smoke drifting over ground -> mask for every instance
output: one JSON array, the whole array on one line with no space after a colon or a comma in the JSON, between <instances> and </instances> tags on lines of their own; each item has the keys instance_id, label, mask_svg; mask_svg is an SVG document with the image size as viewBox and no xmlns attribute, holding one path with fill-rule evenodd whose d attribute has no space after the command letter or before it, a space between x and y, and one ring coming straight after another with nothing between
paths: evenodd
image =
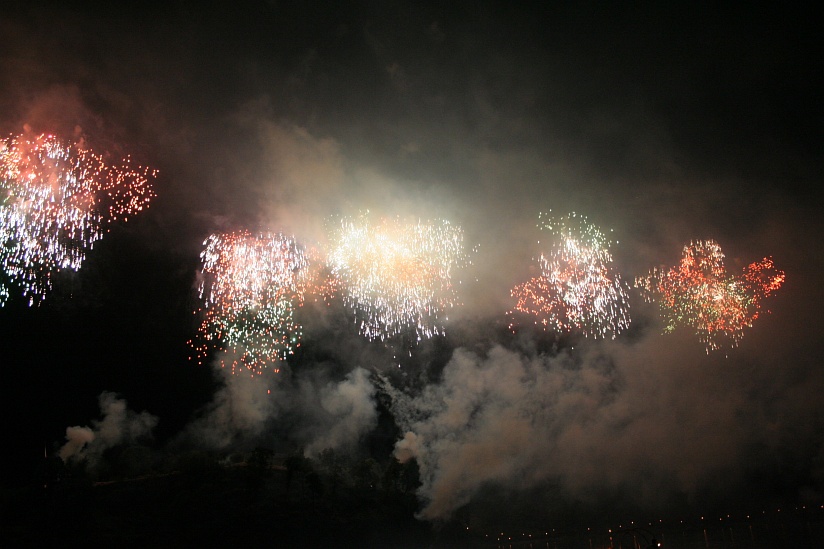
<instances>
[{"instance_id":1,"label":"smoke drifting over ground","mask_svg":"<svg viewBox=\"0 0 824 549\"><path fill-rule=\"evenodd\" d=\"M177 438L174 444L178 447L191 447L225 451L248 450L257 446L278 448L282 453L302 447L308 457L316 457L321 451L330 449L346 455L355 451L365 435L377 425L375 389L366 370L357 367L339 379L335 379L310 365L309 374L292 376L288 371L276 374L266 370L261 376L245 374L232 375L229 369L215 366L214 371L220 385L211 402L197 412L196 417ZM279 437L276 433L287 433Z\"/></svg>"},{"instance_id":2,"label":"smoke drifting over ground","mask_svg":"<svg viewBox=\"0 0 824 549\"><path fill-rule=\"evenodd\" d=\"M264 430L269 420L277 416L279 402L270 396L266 381L245 375L232 376L229 370L217 366L213 369L218 380L218 388L211 402L199 413L199 417L187 426L182 436L184 441L192 440L206 448L223 450L237 444L241 444L246 440L256 440Z\"/></svg>"},{"instance_id":3,"label":"smoke drifting over ground","mask_svg":"<svg viewBox=\"0 0 824 549\"><path fill-rule=\"evenodd\" d=\"M482 354L458 348L443 371L442 381L427 386L415 397L394 390L393 412L405 435L397 444L395 455L402 461L415 457L421 466L423 485L420 492L427 504L420 514L429 519L445 519L472 499L483 486L523 490L543 485L560 487L559 497L595 504L605 492L632 494L631 500L648 513L679 499L710 506L725 489L738 488L746 479L748 457L756 447L773 446L772 436L752 429L760 404L733 394L730 390L690 379L680 365L651 368L642 345L611 344L584 348L552 355L524 353L495 346Z\"/></svg>"},{"instance_id":4,"label":"smoke drifting over ground","mask_svg":"<svg viewBox=\"0 0 824 549\"><path fill-rule=\"evenodd\" d=\"M485 505L496 490L595 508L617 501L641 510L735 506L764 501L820 501L824 487L824 433L821 315L823 308L820 201L823 170L819 33L804 13L707 12L661 7L651 10L537 5L522 9L489 1L463 8L403 2L341 5L244 2L233 8L176 2L132 11L108 4L98 11L49 2L19 2L0 21L0 130L86 134L92 147L160 169L152 206L103 240L55 302L33 311L12 300L1 312L4 356L4 407L32 418L55 441L101 391L115 390L154 414L132 412L111 392L100 395L101 420L68 429L60 457L94 463L107 449L162 430L158 448L226 451L264 447L316 456L326 449L367 455L370 436L389 443L381 459L417 460L421 470L421 518L442 519ZM447 220L463 228L473 264L460 272L459 305L449 313L446 334L410 347L407 341L367 342L342 304L307 303L300 311L305 341L278 373L251 377L188 361L200 247L209 234L235 230L282 231L308 246L325 247L329 218L366 211L378 216ZM709 354L688 329L664 336L656 308L630 292L631 326L612 342L506 328L512 288L535 275L541 253L538 212L550 210L561 215L575 210L611 234L616 269L627 282L659 265L675 265L689 240L714 239L723 247L730 272L771 254L788 279L735 350ZM41 455L43 435L20 427L27 455Z\"/></svg>"},{"instance_id":5,"label":"smoke drifting over ground","mask_svg":"<svg viewBox=\"0 0 824 549\"><path fill-rule=\"evenodd\" d=\"M120 445L126 445L148 440L159 419L146 411L138 413L128 409L126 400L111 392L102 392L99 397L101 420L92 420L92 427L75 426L66 428L66 443L60 448L58 455L65 462L85 462L90 469L94 469L102 459L105 451Z\"/></svg>"}]
</instances>

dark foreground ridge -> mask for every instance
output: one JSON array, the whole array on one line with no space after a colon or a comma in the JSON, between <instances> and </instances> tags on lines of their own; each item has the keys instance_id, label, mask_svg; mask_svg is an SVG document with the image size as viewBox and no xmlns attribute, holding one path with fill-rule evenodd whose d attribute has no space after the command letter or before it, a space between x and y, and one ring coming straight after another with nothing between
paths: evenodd
<instances>
[{"instance_id":1,"label":"dark foreground ridge","mask_svg":"<svg viewBox=\"0 0 824 549\"><path fill-rule=\"evenodd\" d=\"M299 453L279 456L264 448L246 454L216 455L203 452L193 452L149 465L139 446L109 457L105 473L89 473L85 467L64 465L57 456L45 460L37 483L3 490L0 520L0 547L220 548L225 547L407 549L473 548L636 549L649 547L653 539L672 549L775 549L822 546L824 539L824 505L767 510L751 514L694 517L687 520L664 519L648 522L627 522L610 527L497 530L491 524L485 529L458 519L444 523L431 523L414 518L421 505L414 494L420 484L417 463L339 457L329 450L312 460Z\"/></svg>"},{"instance_id":2,"label":"dark foreground ridge","mask_svg":"<svg viewBox=\"0 0 824 549\"><path fill-rule=\"evenodd\" d=\"M111 480L96 480L80 471L63 469L57 457L43 484L4 490L0 542L1 547L157 547L288 547L303 548L326 547L393 548L454 547L470 540L457 526L431 524L415 519L418 503L413 492L417 486L417 467L393 462L382 466L370 459L341 466L331 455L314 461L295 455L279 459L267 451L257 451L243 458L218 460L199 452L178 459L173 470Z\"/></svg>"}]
</instances>

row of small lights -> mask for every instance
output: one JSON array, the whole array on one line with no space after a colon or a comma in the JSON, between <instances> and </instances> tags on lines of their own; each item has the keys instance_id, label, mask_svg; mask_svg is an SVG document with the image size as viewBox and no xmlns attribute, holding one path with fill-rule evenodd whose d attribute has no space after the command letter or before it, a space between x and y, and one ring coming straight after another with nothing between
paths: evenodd
<instances>
[{"instance_id":1,"label":"row of small lights","mask_svg":"<svg viewBox=\"0 0 824 549\"><path fill-rule=\"evenodd\" d=\"M664 524L664 519L659 519L657 523L651 522L644 525L638 524L633 521L629 521L629 527L632 528L647 526L660 526ZM497 535L497 541L513 541L513 536L500 531ZM606 534L618 533L625 528L620 524L617 529L608 528ZM729 519L736 520L730 513L725 516L719 517L718 521L722 522ZM526 540L533 538L533 533L521 533L521 539ZM796 511L807 510L807 505L793 508ZM824 504L814 507L810 507L810 509L816 509L824 511ZM553 529L544 533L544 537L548 537L550 533L555 534L556 530ZM745 517L748 520L754 517L748 513ZM705 521L708 519L704 516L700 516L700 520ZM586 533L592 533L592 528L588 527ZM775 512L780 513L782 508L777 508ZM466 531L470 531L470 526L465 526ZM483 534L486 538L490 538L490 534ZM516 533L514 541L518 541L518 536ZM766 515L767 511L763 510L761 514ZM685 520L681 519L679 523L684 524ZM491 537L495 538L497 534L492 534ZM540 534L535 535L540 537Z\"/></svg>"}]
</instances>

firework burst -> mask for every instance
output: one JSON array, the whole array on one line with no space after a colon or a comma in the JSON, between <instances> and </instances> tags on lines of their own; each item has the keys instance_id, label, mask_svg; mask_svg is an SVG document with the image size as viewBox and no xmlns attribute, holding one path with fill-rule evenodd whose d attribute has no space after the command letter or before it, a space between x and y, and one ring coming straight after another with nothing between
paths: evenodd
<instances>
[{"instance_id":1,"label":"firework burst","mask_svg":"<svg viewBox=\"0 0 824 549\"><path fill-rule=\"evenodd\" d=\"M561 333L579 332L585 336L597 338L614 337L629 325L630 319L626 285L612 268L613 259L609 251L612 242L595 226L587 222L587 218L573 213L568 216L556 217L540 214L538 227L553 235L554 243L549 252L539 257L540 275L513 288L510 294L517 300L513 310L509 312L511 329L518 324L518 317L524 315L531 317L536 325Z\"/></svg>"},{"instance_id":2,"label":"firework burst","mask_svg":"<svg viewBox=\"0 0 824 549\"><path fill-rule=\"evenodd\" d=\"M366 214L354 219L342 219L337 227L330 231L331 249L327 257L332 273L339 279L344 302L353 312L361 334L371 340L384 339L409 333L416 342L442 333L447 311L457 304L457 293L453 280L453 270L465 263L462 229L445 221L407 223L397 219L382 219L373 224Z\"/></svg>"},{"instance_id":3,"label":"firework burst","mask_svg":"<svg viewBox=\"0 0 824 549\"><path fill-rule=\"evenodd\" d=\"M292 238L279 234L265 233L254 236L246 231L221 235L212 235L204 242L205 250L201 253L202 265L202 277L199 287L199 294L203 304L201 311L203 318L200 326L199 343L192 343L199 360L214 350L228 351L221 360L221 365L231 367L233 373L244 371L259 375L268 366L278 371L277 365L301 345L302 328L295 318L295 310L303 304L308 282L308 262L304 251Z\"/></svg>"},{"instance_id":4,"label":"firework burst","mask_svg":"<svg viewBox=\"0 0 824 549\"><path fill-rule=\"evenodd\" d=\"M759 317L764 299L780 288L785 279L785 272L776 269L771 257L751 263L740 276L728 275L724 263L724 255L719 245L712 240L692 242L684 247L681 263L677 267L653 269L647 276L637 278L635 282L647 302L657 301L665 324L665 333L670 333L680 325L688 326L696 330L699 340L706 345L707 352L725 347L736 347L744 336L744 332Z\"/></svg>"},{"instance_id":5,"label":"firework burst","mask_svg":"<svg viewBox=\"0 0 824 549\"><path fill-rule=\"evenodd\" d=\"M145 208L153 197L151 182L157 173L147 168L133 167L128 157L121 166L111 166L87 148L83 142L69 143L50 135L31 136L24 135L0 140L0 264L8 280L18 286L31 305L42 302L51 288L53 275L63 269L79 270L88 250L108 231L107 225L113 221L124 220ZM0 307L9 298L9 291L0 279Z\"/></svg>"}]
</instances>

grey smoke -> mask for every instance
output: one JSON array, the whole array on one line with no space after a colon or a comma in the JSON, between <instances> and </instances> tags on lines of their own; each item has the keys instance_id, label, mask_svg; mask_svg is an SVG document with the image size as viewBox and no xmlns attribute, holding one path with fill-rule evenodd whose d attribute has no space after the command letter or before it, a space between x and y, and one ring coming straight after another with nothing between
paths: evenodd
<instances>
[{"instance_id":1,"label":"grey smoke","mask_svg":"<svg viewBox=\"0 0 824 549\"><path fill-rule=\"evenodd\" d=\"M306 367L307 371L314 371L313 375L297 375L293 383L285 364L279 374L265 369L262 375L234 374L216 363L214 369L222 385L216 392L212 400L185 429L176 442L214 450L254 446L277 447L285 442L275 433L287 433L292 442L302 447L308 456L314 456L326 449L348 452L356 450L358 441L378 423L375 396L376 389L367 370L356 367L339 380L331 379L319 368Z\"/></svg>"},{"instance_id":2,"label":"grey smoke","mask_svg":"<svg viewBox=\"0 0 824 549\"><path fill-rule=\"evenodd\" d=\"M66 442L59 451L59 457L65 461L86 462L89 467L97 466L104 451L119 445L132 444L151 436L152 431L158 422L158 418L146 411L138 412L128 409L127 401L119 397L116 393L105 391L98 396L101 419L92 421L92 427L73 426L66 429Z\"/></svg>"},{"instance_id":3,"label":"grey smoke","mask_svg":"<svg viewBox=\"0 0 824 549\"><path fill-rule=\"evenodd\" d=\"M370 380L368 372L362 368L356 368L339 383L329 383L318 391L319 406L316 410L315 421L315 435L306 447L306 454L310 456L316 455L325 449L344 450L351 450L369 430L377 425L377 413L375 399L376 388Z\"/></svg>"},{"instance_id":4,"label":"grey smoke","mask_svg":"<svg viewBox=\"0 0 824 549\"><path fill-rule=\"evenodd\" d=\"M261 435L268 421L278 415L280 401L272 396L271 392L277 389L278 377L271 375L254 377L250 374L233 375L230 369L221 367L219 356L213 365L213 370L221 385L214 395L211 402L201 411L198 417L187 426L178 438L178 442L190 442L201 447L217 450L225 449L240 441L252 440ZM225 360L231 362L231 357L224 353Z\"/></svg>"},{"instance_id":5,"label":"grey smoke","mask_svg":"<svg viewBox=\"0 0 824 549\"><path fill-rule=\"evenodd\" d=\"M414 394L391 386L385 378L382 383L392 398L395 418L405 435L396 444L395 455L401 462L415 457L420 467L422 484L418 493L424 504L421 519L447 519L487 487L524 491L541 486L557 486L566 498L593 504L606 492L628 494L628 500L652 510L675 497L693 501L701 494L736 486L752 461L751 448L760 447L762 454L777 455L792 444L793 429L784 428L801 420L790 401L774 404L784 417L772 420L773 429L765 431L756 426L765 424L763 405L755 395L746 399L748 373L737 370L722 359L710 365L701 363L697 353L667 354L646 344L600 342L565 350L553 356L493 347L484 353L457 348L442 373L442 378ZM729 392L729 385L738 385L736 394Z\"/></svg>"}]
</instances>

